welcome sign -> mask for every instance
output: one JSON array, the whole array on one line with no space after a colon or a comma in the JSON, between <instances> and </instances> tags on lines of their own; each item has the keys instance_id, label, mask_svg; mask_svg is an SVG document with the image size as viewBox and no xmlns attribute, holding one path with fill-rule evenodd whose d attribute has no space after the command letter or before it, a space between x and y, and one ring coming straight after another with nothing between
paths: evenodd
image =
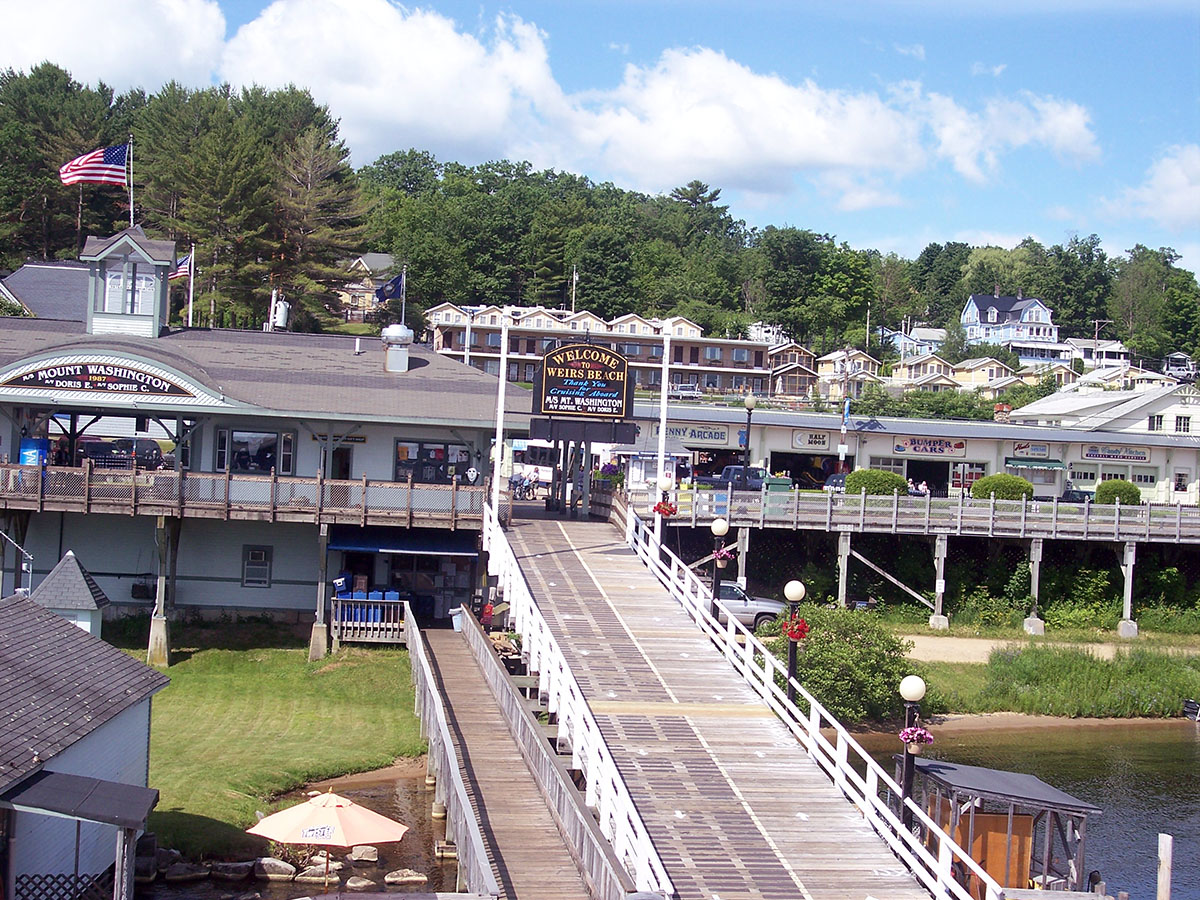
<instances>
[{"instance_id":1,"label":"welcome sign","mask_svg":"<svg viewBox=\"0 0 1200 900\"><path fill-rule=\"evenodd\" d=\"M536 411L542 414L618 419L628 418L632 412L633 388L627 359L620 354L599 346L587 344L570 344L546 352L535 387Z\"/></svg>"}]
</instances>

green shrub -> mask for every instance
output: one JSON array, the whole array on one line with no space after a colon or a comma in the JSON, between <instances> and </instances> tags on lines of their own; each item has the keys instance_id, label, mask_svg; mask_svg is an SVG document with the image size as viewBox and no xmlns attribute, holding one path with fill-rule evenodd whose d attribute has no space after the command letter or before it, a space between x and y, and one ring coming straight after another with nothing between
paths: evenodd
<instances>
[{"instance_id":1,"label":"green shrub","mask_svg":"<svg viewBox=\"0 0 1200 900\"><path fill-rule=\"evenodd\" d=\"M987 667L987 682L981 694L987 706L1030 714L1092 717L1179 716L1181 698L1195 696L1200 690L1200 658L1136 649L1128 653L1118 653L1113 660L1102 660L1082 650L1044 647L1011 647L991 653Z\"/></svg>"},{"instance_id":2,"label":"green shrub","mask_svg":"<svg viewBox=\"0 0 1200 900\"><path fill-rule=\"evenodd\" d=\"M1005 473L998 473L981 478L974 482L971 488L971 498L989 500L993 492L999 500L1019 500L1023 497L1033 498L1033 485L1027 480L1021 477Z\"/></svg>"},{"instance_id":3,"label":"green shrub","mask_svg":"<svg viewBox=\"0 0 1200 900\"><path fill-rule=\"evenodd\" d=\"M857 469L847 475L845 483L846 494L859 495L864 492L868 495L891 496L897 493L907 496L908 488L906 479L902 476L893 472L865 469Z\"/></svg>"},{"instance_id":4,"label":"green shrub","mask_svg":"<svg viewBox=\"0 0 1200 900\"><path fill-rule=\"evenodd\" d=\"M805 604L799 610L811 626L809 635L800 645L797 657L797 679L835 718L844 723L895 718L903 713L903 705L898 693L899 682L906 674L922 674L918 665L905 658L912 644L891 634L871 612L821 608ZM786 639L777 636L767 644L779 659L786 659ZM761 630L764 635L780 635L778 622Z\"/></svg>"},{"instance_id":5,"label":"green shrub","mask_svg":"<svg viewBox=\"0 0 1200 900\"><path fill-rule=\"evenodd\" d=\"M1104 481L1097 485L1095 492L1094 502L1098 504L1113 504L1119 498L1121 505L1138 505L1141 501L1141 491L1139 487L1131 482L1121 479L1112 479Z\"/></svg>"},{"instance_id":6,"label":"green shrub","mask_svg":"<svg viewBox=\"0 0 1200 900\"><path fill-rule=\"evenodd\" d=\"M1022 622L1028 607L1019 608L1006 598L991 595L986 585L979 585L955 604L951 610L956 624L990 626L1001 626L1018 625Z\"/></svg>"}]
</instances>

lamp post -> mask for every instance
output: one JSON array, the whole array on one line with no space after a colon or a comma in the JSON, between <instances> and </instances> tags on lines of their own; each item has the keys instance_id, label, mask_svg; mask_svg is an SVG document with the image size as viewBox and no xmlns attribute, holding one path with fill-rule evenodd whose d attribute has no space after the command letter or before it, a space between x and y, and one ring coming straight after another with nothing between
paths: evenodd
<instances>
[{"instance_id":1,"label":"lamp post","mask_svg":"<svg viewBox=\"0 0 1200 900\"><path fill-rule=\"evenodd\" d=\"M658 479L658 485L660 492L660 501L664 503L669 502L669 492L674 486L674 478L664 471L660 475ZM656 513L654 530L656 543L661 543L662 529L662 521L663 517L661 513Z\"/></svg>"},{"instance_id":2,"label":"lamp post","mask_svg":"<svg viewBox=\"0 0 1200 900\"><path fill-rule=\"evenodd\" d=\"M920 702L926 693L926 684L920 676L910 675L902 679L899 686L899 693L904 701L905 711L905 728L914 727L919 720ZM905 829L911 828L912 822L911 812L907 809L905 802L912 793L915 763L914 756L909 749L909 744L904 744L901 779L901 818Z\"/></svg>"},{"instance_id":3,"label":"lamp post","mask_svg":"<svg viewBox=\"0 0 1200 900\"><path fill-rule=\"evenodd\" d=\"M723 539L729 530L728 522L723 518L715 518L709 526L714 538L714 550L712 584L712 596L711 613L714 620L719 620L719 614L718 603L721 581L719 560L716 555L723 547Z\"/></svg>"},{"instance_id":4,"label":"lamp post","mask_svg":"<svg viewBox=\"0 0 1200 900\"><path fill-rule=\"evenodd\" d=\"M744 457L742 473L743 485L743 489L748 489L749 479L750 453L750 432L752 419L752 415L757 403L756 395L752 392L748 392L745 398L744 403L747 414Z\"/></svg>"},{"instance_id":5,"label":"lamp post","mask_svg":"<svg viewBox=\"0 0 1200 900\"><path fill-rule=\"evenodd\" d=\"M791 580L784 586L784 594L788 604L788 614L789 620L794 618L797 605L804 600L806 593L806 586L800 580ZM796 672L797 648L797 641L789 636L787 650L787 699L791 702L795 702L795 691L793 683Z\"/></svg>"}]
</instances>

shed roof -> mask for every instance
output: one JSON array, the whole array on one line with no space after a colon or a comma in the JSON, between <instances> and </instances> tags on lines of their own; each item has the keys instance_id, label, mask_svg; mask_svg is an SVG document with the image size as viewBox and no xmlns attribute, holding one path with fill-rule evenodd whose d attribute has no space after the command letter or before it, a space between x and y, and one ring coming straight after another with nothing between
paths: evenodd
<instances>
[{"instance_id":1,"label":"shed roof","mask_svg":"<svg viewBox=\"0 0 1200 900\"><path fill-rule=\"evenodd\" d=\"M110 600L80 563L72 551L68 550L60 561L31 593L30 598L44 608L54 610L60 609L95 610L109 605Z\"/></svg>"},{"instance_id":2,"label":"shed roof","mask_svg":"<svg viewBox=\"0 0 1200 900\"><path fill-rule=\"evenodd\" d=\"M922 758L915 758L916 769L922 775L951 789L978 797L1002 801L1010 801L1041 808L1066 810L1092 815L1102 813L1100 808L1063 792L1033 775Z\"/></svg>"},{"instance_id":3,"label":"shed roof","mask_svg":"<svg viewBox=\"0 0 1200 900\"><path fill-rule=\"evenodd\" d=\"M142 702L167 685L169 678L28 599L18 596L0 599L0 680L0 768L0 792L42 768L45 763L127 709Z\"/></svg>"},{"instance_id":4,"label":"shed roof","mask_svg":"<svg viewBox=\"0 0 1200 900\"><path fill-rule=\"evenodd\" d=\"M3 280L4 287L35 316L42 319L56 319L74 321L82 321L86 316L87 290L89 270L87 265L78 261L48 262L29 261Z\"/></svg>"}]
</instances>

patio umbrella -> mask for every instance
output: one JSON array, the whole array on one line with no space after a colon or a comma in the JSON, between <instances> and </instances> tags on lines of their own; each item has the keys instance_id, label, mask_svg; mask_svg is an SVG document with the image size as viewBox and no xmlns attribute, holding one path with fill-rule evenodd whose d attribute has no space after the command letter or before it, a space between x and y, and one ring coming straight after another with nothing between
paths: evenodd
<instances>
[{"instance_id":1,"label":"patio umbrella","mask_svg":"<svg viewBox=\"0 0 1200 900\"><path fill-rule=\"evenodd\" d=\"M350 847L362 844L386 843L399 841L409 829L404 825L331 792L315 794L305 801L264 818L246 831L285 844L318 845L328 847ZM330 854L326 851L326 888L327 888Z\"/></svg>"}]
</instances>

